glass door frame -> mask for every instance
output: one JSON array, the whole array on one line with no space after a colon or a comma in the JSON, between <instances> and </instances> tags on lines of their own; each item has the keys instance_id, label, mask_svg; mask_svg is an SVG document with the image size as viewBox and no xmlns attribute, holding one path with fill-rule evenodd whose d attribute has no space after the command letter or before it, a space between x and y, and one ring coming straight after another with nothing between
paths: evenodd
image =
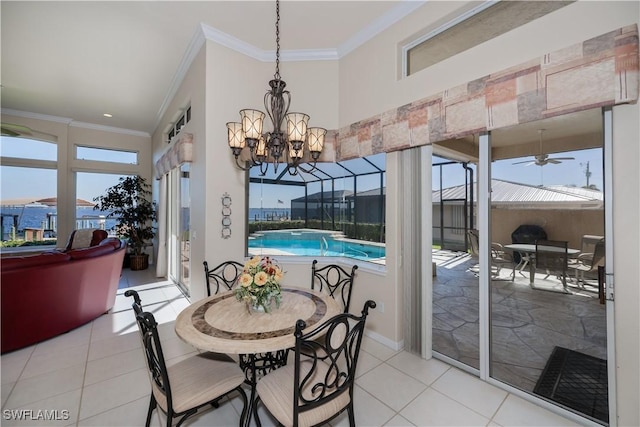
<instances>
[{"instance_id":1,"label":"glass door frame","mask_svg":"<svg viewBox=\"0 0 640 427\"><path fill-rule=\"evenodd\" d=\"M479 290L480 378L528 401L535 401L538 405L555 412L584 425L600 425L576 413L562 408L492 377L490 372L491 362L491 298L490 291L491 279L490 275L491 213L491 131L480 133L479 142L478 185L478 219L477 224L480 234L480 248L479 261L480 267ZM612 155L613 121L611 108L602 108L603 126L603 149L605 229L606 256L605 260L606 294L607 350L609 413L609 426L616 426L616 394L614 302L611 293L613 285L613 199L613 166Z\"/></svg>"},{"instance_id":2,"label":"glass door frame","mask_svg":"<svg viewBox=\"0 0 640 427\"><path fill-rule=\"evenodd\" d=\"M182 193L181 188L183 171L181 167L177 167L168 172L167 207L167 238L168 242L167 246L168 252L167 256L168 262L168 278L176 284L186 296L190 297L190 290L188 285L182 280L183 274L182 255L182 237L183 230L181 230L182 218Z\"/></svg>"}]
</instances>

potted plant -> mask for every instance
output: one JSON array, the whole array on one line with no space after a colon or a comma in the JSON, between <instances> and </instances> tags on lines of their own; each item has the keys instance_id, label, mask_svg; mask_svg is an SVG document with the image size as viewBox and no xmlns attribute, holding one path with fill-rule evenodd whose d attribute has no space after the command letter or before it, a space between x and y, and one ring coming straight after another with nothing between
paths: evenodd
<instances>
[{"instance_id":1,"label":"potted plant","mask_svg":"<svg viewBox=\"0 0 640 427\"><path fill-rule=\"evenodd\" d=\"M128 176L119 178L119 183L105 190L105 194L92 199L96 204L93 209L108 212L107 218L113 218L118 221L114 227L117 235L127 240L130 266L131 270L143 270L148 268L148 254L143 252L144 248L155 236L155 229L152 224L156 219L156 205L148 199L151 194L150 186L145 179L139 176Z\"/></svg>"}]
</instances>

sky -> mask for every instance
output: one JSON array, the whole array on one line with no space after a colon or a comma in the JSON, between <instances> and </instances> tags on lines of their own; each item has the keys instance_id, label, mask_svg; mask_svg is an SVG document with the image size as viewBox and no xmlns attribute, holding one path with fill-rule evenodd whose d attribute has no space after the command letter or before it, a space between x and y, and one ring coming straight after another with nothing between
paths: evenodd
<instances>
[{"instance_id":1,"label":"sky","mask_svg":"<svg viewBox=\"0 0 640 427\"><path fill-rule=\"evenodd\" d=\"M44 170L30 169L26 174L24 168L0 166L0 200L24 198L32 198L37 199L55 196L57 192L56 177L56 170ZM29 158L39 160L56 160L57 152L55 144L41 141L35 141L22 138L15 138L2 136L0 142L0 156L6 157ZM79 172L77 180L77 198L91 201L106 189L117 183L120 175L97 173L87 173ZM80 149L78 155L86 159L115 161L127 163L132 163L131 153L120 153L113 151L101 150L92 152Z\"/></svg>"},{"instance_id":2,"label":"sky","mask_svg":"<svg viewBox=\"0 0 640 427\"><path fill-rule=\"evenodd\" d=\"M492 164L492 178L524 183L537 186L564 185L586 186L586 169L588 163L590 173L589 184L595 185L597 189L603 189L602 149L592 149L574 152L553 154L554 157L575 157L575 160L564 161L560 164L535 165L527 166L523 164L513 165L514 162L532 159L532 157L497 161ZM30 170L28 174L16 167L0 166L0 200L31 197L35 199L50 197L56 194L55 170ZM251 184L249 207L266 209L281 208L290 208L290 200L304 196L304 187L297 187ZM37 141L30 143L26 139L6 137L2 136L0 147L0 155L8 157L24 157L42 160L56 160L56 144ZM77 181L77 197L90 201L117 182L119 176L99 173L79 173ZM121 154L101 150L97 153L79 152L84 158L96 160L108 160L128 163L132 161L131 155ZM443 182L444 188L464 183L464 177L461 166L446 166ZM364 191L379 187L379 175L361 176L358 181L358 191ZM335 190L353 190L353 179L338 180L335 181ZM433 180L434 190L439 187L439 172L434 167ZM311 184L309 188L309 195L320 191L320 184ZM327 181L324 191L329 191L331 187ZM434 156L433 163L444 160Z\"/></svg>"}]
</instances>

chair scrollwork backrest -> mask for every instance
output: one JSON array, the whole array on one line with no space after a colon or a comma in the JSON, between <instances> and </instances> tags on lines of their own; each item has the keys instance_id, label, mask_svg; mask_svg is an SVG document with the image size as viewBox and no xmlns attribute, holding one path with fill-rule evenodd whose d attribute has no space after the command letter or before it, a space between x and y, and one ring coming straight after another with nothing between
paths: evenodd
<instances>
[{"instance_id":1,"label":"chair scrollwork backrest","mask_svg":"<svg viewBox=\"0 0 640 427\"><path fill-rule=\"evenodd\" d=\"M349 393L351 405L353 401L353 387L361 344L368 312L376 306L374 301L369 300L365 302L360 317L346 312L333 317L315 329L305 334L306 323L302 320L297 321L294 335L296 339L294 361L294 394L293 399L294 407L294 426L300 413L313 409L339 397L344 393Z\"/></svg>"},{"instance_id":2,"label":"chair scrollwork backrest","mask_svg":"<svg viewBox=\"0 0 640 427\"><path fill-rule=\"evenodd\" d=\"M145 360L155 389L163 395L166 400L168 407L172 407L172 398L167 369L157 328L158 325L152 313L143 311L140 298L137 292L133 290L126 290L125 296L134 298L134 302L132 306L134 310L142 341Z\"/></svg>"},{"instance_id":3,"label":"chair scrollwork backrest","mask_svg":"<svg viewBox=\"0 0 640 427\"><path fill-rule=\"evenodd\" d=\"M207 295L212 296L212 285L216 285L213 294L216 294L222 290L223 291L231 290L238 278L242 273L244 267L242 263L234 261L226 261L220 264L213 269L209 269L207 261L203 261L207 288Z\"/></svg>"},{"instance_id":4,"label":"chair scrollwork backrest","mask_svg":"<svg viewBox=\"0 0 640 427\"><path fill-rule=\"evenodd\" d=\"M358 266L354 265L349 272L339 265L331 264L320 268L316 266L318 261L314 260L312 264L312 271L311 288L313 291L317 287L319 291L326 291L335 299L340 296L344 309L344 313L348 313L351 299L351 295L356 271Z\"/></svg>"}]
</instances>

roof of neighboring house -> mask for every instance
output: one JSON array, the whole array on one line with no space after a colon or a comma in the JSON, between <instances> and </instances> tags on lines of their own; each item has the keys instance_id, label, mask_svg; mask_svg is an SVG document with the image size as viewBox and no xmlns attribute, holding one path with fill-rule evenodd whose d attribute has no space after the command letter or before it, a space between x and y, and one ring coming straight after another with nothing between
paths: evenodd
<instances>
[{"instance_id":1,"label":"roof of neighboring house","mask_svg":"<svg viewBox=\"0 0 640 427\"><path fill-rule=\"evenodd\" d=\"M333 196L338 202L344 197L346 198L353 194L353 192L348 190L335 190L332 197L332 191L319 192L308 195L307 198L310 201L314 202L318 202L322 199L323 201L327 203L331 201ZM291 202L304 202L306 196L303 196L298 198L292 199Z\"/></svg>"},{"instance_id":2,"label":"roof of neighboring house","mask_svg":"<svg viewBox=\"0 0 640 427\"><path fill-rule=\"evenodd\" d=\"M540 206L548 206L552 205L575 208L603 208L603 192L593 189L556 185L546 187L530 185L497 179L492 179L491 204L505 206L512 205L533 207ZM445 200L454 201L461 201L465 199L465 184L442 189L442 193ZM322 193L324 202L331 202L332 191L325 191L312 194L308 196L309 201L318 202ZM353 198L353 192L346 190L336 190L334 193L335 199L339 201L343 198ZM358 197L372 197L379 196L379 188L356 193ZM440 203L440 191L434 190L432 194L432 203ZM292 200L292 202L304 202L305 196ZM477 201L477 191L474 191L474 201ZM386 195L386 188L383 188L383 195Z\"/></svg>"},{"instance_id":3,"label":"roof of neighboring house","mask_svg":"<svg viewBox=\"0 0 640 427\"><path fill-rule=\"evenodd\" d=\"M491 190L491 204L514 205L530 204L528 205L547 204L570 205L574 207L602 207L603 193L596 190L564 186L556 186L542 187L496 179L492 179ZM465 199L465 185L461 185L442 189L443 200ZM440 190L435 190L432 194L433 203L440 203ZM474 194L474 200L477 200L477 190Z\"/></svg>"},{"instance_id":4,"label":"roof of neighboring house","mask_svg":"<svg viewBox=\"0 0 640 427\"><path fill-rule=\"evenodd\" d=\"M320 192L312 194L308 196L309 201L315 202L320 200L320 194L323 194L323 200L330 203L332 195L330 190L322 193ZM334 193L335 198L337 201L341 201L344 195L344 199L352 199L354 196L354 192L347 190L335 190ZM357 197L374 197L380 195L380 189L378 188L369 190L357 192ZM291 200L291 202L304 202L305 198L304 196ZM386 195L386 187L383 187L382 191L383 195Z\"/></svg>"}]
</instances>

